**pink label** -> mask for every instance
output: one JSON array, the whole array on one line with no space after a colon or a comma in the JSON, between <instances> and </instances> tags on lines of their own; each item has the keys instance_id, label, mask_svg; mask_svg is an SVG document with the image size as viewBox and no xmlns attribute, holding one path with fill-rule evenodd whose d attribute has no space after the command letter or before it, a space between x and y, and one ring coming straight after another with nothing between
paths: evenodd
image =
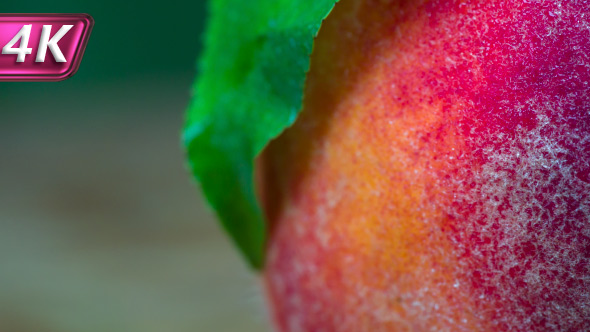
<instances>
[{"instance_id":1,"label":"pink label","mask_svg":"<svg viewBox=\"0 0 590 332\"><path fill-rule=\"evenodd\" d=\"M0 81L59 81L67 79L76 73L81 62L94 22L91 16L86 14L0 14Z\"/></svg>"}]
</instances>

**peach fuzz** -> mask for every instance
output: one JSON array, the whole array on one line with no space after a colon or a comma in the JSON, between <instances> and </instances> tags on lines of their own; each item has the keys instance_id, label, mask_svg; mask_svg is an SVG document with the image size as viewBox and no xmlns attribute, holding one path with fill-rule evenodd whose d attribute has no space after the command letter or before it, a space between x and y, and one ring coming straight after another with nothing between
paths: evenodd
<instances>
[{"instance_id":1,"label":"peach fuzz","mask_svg":"<svg viewBox=\"0 0 590 332\"><path fill-rule=\"evenodd\" d=\"M324 22L315 44L305 90L303 109L295 124L269 145L259 160L261 197L271 227L264 278L274 322L280 332L499 331L590 331L590 3L583 1L430 1L342 0Z\"/></svg>"}]
</instances>

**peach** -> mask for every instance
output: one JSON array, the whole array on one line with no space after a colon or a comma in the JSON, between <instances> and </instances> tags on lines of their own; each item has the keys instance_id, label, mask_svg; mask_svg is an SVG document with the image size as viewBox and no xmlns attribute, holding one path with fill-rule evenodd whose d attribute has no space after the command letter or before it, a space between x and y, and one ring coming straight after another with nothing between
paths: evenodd
<instances>
[{"instance_id":1,"label":"peach","mask_svg":"<svg viewBox=\"0 0 590 332\"><path fill-rule=\"evenodd\" d=\"M324 23L316 40L306 85L303 109L295 124L269 145L260 158L261 196L271 228L264 274L272 315L279 332L478 331L590 331L590 3L585 1L547 0L469 0L463 1L341 0Z\"/></svg>"}]
</instances>

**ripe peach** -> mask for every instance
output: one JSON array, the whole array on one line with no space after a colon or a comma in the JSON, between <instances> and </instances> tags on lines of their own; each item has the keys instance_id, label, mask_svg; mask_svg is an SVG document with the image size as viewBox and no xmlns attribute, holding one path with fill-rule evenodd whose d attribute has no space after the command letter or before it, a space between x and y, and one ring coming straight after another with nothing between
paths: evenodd
<instances>
[{"instance_id":1,"label":"ripe peach","mask_svg":"<svg viewBox=\"0 0 590 332\"><path fill-rule=\"evenodd\" d=\"M294 125L268 146L260 160L262 200L271 226L264 276L273 317L280 332L476 331L590 331L590 3L586 1L546 0L413 0L341 0L324 23L316 41L306 85L303 111Z\"/></svg>"}]
</instances>

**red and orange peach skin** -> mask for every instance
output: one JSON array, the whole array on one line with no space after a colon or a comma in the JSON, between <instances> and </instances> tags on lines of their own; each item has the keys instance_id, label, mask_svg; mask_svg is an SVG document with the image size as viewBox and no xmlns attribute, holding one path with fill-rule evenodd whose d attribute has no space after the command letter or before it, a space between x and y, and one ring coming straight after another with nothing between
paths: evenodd
<instances>
[{"instance_id":1,"label":"red and orange peach skin","mask_svg":"<svg viewBox=\"0 0 590 332\"><path fill-rule=\"evenodd\" d=\"M259 160L260 188L271 230L264 276L273 318L280 332L499 331L590 331L590 3L586 1L544 0L517 1L487 0L461 1L341 0L324 23L316 41L306 85L303 110L295 124L269 145Z\"/></svg>"}]
</instances>

